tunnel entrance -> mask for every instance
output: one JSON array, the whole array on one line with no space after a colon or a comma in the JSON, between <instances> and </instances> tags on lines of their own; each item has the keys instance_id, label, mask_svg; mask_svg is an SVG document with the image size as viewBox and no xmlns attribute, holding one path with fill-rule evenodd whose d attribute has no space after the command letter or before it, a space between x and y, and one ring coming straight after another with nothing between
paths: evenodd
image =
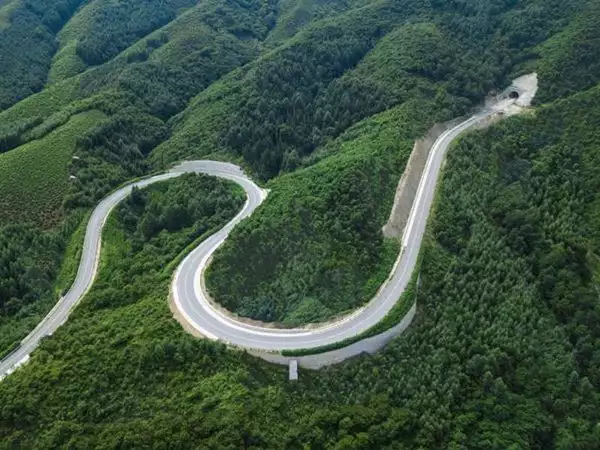
<instances>
[{"instance_id":1,"label":"tunnel entrance","mask_svg":"<svg viewBox=\"0 0 600 450\"><path fill-rule=\"evenodd\" d=\"M519 94L518 92L513 90L514 91L510 91L509 96L510 99L517 99L519 98Z\"/></svg>"}]
</instances>

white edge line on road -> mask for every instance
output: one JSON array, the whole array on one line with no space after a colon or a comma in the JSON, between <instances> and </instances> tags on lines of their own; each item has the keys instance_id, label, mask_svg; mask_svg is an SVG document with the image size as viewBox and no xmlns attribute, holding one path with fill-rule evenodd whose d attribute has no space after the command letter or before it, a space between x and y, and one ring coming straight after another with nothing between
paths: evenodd
<instances>
[{"instance_id":1,"label":"white edge line on road","mask_svg":"<svg viewBox=\"0 0 600 450\"><path fill-rule=\"evenodd\" d=\"M167 180L191 172L208 174L236 182L246 191L246 201L241 211L221 229L229 227L227 231L202 259L198 267L194 272L194 293L202 308L221 324L248 334L281 338L299 337L319 334L338 327L360 316L371 306L377 295L367 305L336 321L318 328L274 329L263 328L238 322L216 310L204 294L201 283L202 271L212 254L226 239L230 231L235 225L253 212L267 197L268 191L259 187L243 174L242 170L234 164L211 161L187 161L173 168L168 172L135 182L122 187L105 198L93 210L87 225L82 250L82 257L88 237L88 231L93 224L92 220L97 210L110 199L118 198L116 202L108 208L100 223L96 245L95 256L90 275L85 279L86 274L80 275L83 262L81 261L74 281L66 295L62 296L50 311L26 338L21 341L21 345L0 361L0 366L20 352L25 352L18 361L0 373L0 381L30 359L31 352L36 348L43 337L53 334L68 318L71 312L87 293L93 284L99 267L103 228L110 214L121 201L128 196L134 186L142 188L154 183ZM489 111L483 114L477 114L443 133L436 141L430 153L412 205L408 222L403 234L401 249L389 276L379 289L378 294L382 292L394 278L413 232L416 214L423 200L425 189L430 177L436 178L440 171L430 174L432 164L445 139L453 133L458 132L450 141L447 146L462 132L493 113ZM195 256L195 252L204 242L191 251L179 265L172 279L172 293L175 306L186 322L204 336L212 340L224 339L200 327L185 310L182 304L177 284L186 263ZM82 276L84 287L82 293L66 310L60 317L55 317L73 288ZM254 208L248 208L250 201L250 192L243 184L248 184L258 192L260 200ZM375 312L384 307L392 308L383 299L381 304L376 307ZM40 329L49 323L50 329L44 334L38 336ZM350 330L364 331L354 325ZM323 345L318 343L308 348L314 348ZM284 349L286 344L282 344L279 349ZM28 344L32 349L26 350ZM256 347L246 347L252 350ZM90 239L93 245L95 240Z\"/></svg>"}]
</instances>

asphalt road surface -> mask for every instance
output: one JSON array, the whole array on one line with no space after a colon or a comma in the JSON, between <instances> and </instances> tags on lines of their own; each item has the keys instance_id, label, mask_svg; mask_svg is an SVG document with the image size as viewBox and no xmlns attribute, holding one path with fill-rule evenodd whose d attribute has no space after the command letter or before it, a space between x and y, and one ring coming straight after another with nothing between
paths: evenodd
<instances>
[{"instance_id":1,"label":"asphalt road surface","mask_svg":"<svg viewBox=\"0 0 600 450\"><path fill-rule=\"evenodd\" d=\"M208 338L222 341L241 347L264 350L307 349L334 343L358 335L380 322L395 304L408 284L415 266L430 209L434 196L437 179L447 150L451 142L461 133L479 122L495 111L487 110L472 117L442 134L434 143L424 170L402 241L402 251L389 277L372 300L364 307L336 322L317 328L274 329L255 326L240 322L212 305L204 288L202 274L215 250L222 244L233 226L260 204L263 195L260 189L247 179L242 184L248 195L249 200L241 214L221 230L202 243L187 256L178 268L173 280L172 291L176 307L189 325Z\"/></svg>"},{"instance_id":2,"label":"asphalt road surface","mask_svg":"<svg viewBox=\"0 0 600 450\"><path fill-rule=\"evenodd\" d=\"M442 134L434 144L425 167L402 241L402 251L389 277L372 300L365 306L336 322L317 328L304 328L283 330L259 327L243 323L222 312L211 304L205 292L202 274L215 250L224 242L232 228L256 209L268 194L248 178L239 167L231 164L211 161L195 161L182 163L168 172L130 184L116 191L100 202L93 212L87 227L82 255L76 279L68 293L58 301L55 307L21 343L19 347L0 362L0 379L28 360L29 356L45 336L49 336L68 319L69 314L90 288L96 275L99 260L102 228L113 208L131 192L133 186L142 188L156 182L176 177L189 172L203 173L234 181L244 189L247 195L247 200L242 210L227 225L204 241L187 256L178 268L173 279L172 292L174 302L181 315L189 325L208 338L251 349L274 350L313 348L337 342L357 335L375 325L389 312L401 295L410 279L416 263L428 216L434 196L437 179L447 150L451 142L461 133L493 113L487 109Z\"/></svg>"}]
</instances>

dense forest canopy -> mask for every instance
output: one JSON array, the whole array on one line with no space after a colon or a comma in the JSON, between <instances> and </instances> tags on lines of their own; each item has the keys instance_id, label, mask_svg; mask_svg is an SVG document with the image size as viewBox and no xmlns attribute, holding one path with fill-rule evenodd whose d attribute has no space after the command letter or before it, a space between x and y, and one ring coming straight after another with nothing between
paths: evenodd
<instances>
[{"instance_id":1,"label":"dense forest canopy","mask_svg":"<svg viewBox=\"0 0 600 450\"><path fill-rule=\"evenodd\" d=\"M518 74L537 71L541 85L532 113L465 136L450 151L423 250L418 316L410 330L380 353L315 372L301 370L299 383L288 384L285 371L217 343L192 338L172 319L167 300L170 277L184 250L231 218L244 202L240 190L208 177L188 176L135 193L114 212L107 225L98 281L67 323L43 343L26 366L0 383L0 447L15 448L191 448L483 448L596 449L600 447L600 313L598 299L600 155L600 8L595 0L235 0L91 1L0 0L0 355L6 354L36 325L75 276L87 214L102 197L127 180L153 173L185 158L216 158L238 162L272 191L262 208L233 232L212 263L207 280L215 299L240 315L294 325L324 320L365 303L386 276L398 250L398 242L384 239L381 230L413 144L434 124L470 113L489 91L503 88Z\"/></svg>"},{"instance_id":2,"label":"dense forest canopy","mask_svg":"<svg viewBox=\"0 0 600 450\"><path fill-rule=\"evenodd\" d=\"M12 105L22 99L42 89L51 60L52 56L56 50L56 34L68 20L83 0L11 0L0 5L0 111Z\"/></svg>"},{"instance_id":3,"label":"dense forest canopy","mask_svg":"<svg viewBox=\"0 0 600 450\"><path fill-rule=\"evenodd\" d=\"M217 253L207 273L207 287L223 305L241 315L264 321L275 321L293 325L323 321L357 307L372 297L389 274L399 249L397 241L384 239L380 230L388 217L395 189L413 147L413 140L425 131L419 124L427 123L435 113L436 105L424 99L421 103L411 102L374 117L354 127L321 151L328 156L308 167L280 177L270 183L270 198L254 217L236 227L223 251ZM268 246L257 246L257 242L269 242Z\"/></svg>"}]
</instances>

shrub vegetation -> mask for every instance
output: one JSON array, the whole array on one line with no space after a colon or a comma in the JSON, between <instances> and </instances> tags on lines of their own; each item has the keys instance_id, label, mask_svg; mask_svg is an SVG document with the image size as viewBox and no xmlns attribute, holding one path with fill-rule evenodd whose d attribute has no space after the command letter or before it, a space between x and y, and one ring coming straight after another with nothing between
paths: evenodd
<instances>
[{"instance_id":1,"label":"shrub vegetation","mask_svg":"<svg viewBox=\"0 0 600 450\"><path fill-rule=\"evenodd\" d=\"M287 383L285 370L186 334L172 318L166 300L174 262L189 244L223 224L244 200L231 186L202 177L189 177L137 193L108 222L99 281L68 322L35 352L30 363L0 383L0 447L15 448L163 447L168 448L517 448L596 449L600 447L598 279L598 181L599 116L597 2L585 0L389 0L155 1L0 0L0 187L0 227L0 354L11 349L51 306L77 255L75 234L92 206L107 192L128 179L159 170L180 159L209 156L238 161L273 191L264 206L234 233L211 267L211 284L218 300L249 316L295 324L326 318L362 303L387 273L395 250L379 233L413 140L434 123L468 113L491 88L502 88L516 75L536 70L540 77L539 106L533 113L467 136L450 152L423 256L418 318L408 332L380 353L316 373L302 370L298 384ZM253 265L243 266L233 256L247 258Z\"/></svg>"}]
</instances>

